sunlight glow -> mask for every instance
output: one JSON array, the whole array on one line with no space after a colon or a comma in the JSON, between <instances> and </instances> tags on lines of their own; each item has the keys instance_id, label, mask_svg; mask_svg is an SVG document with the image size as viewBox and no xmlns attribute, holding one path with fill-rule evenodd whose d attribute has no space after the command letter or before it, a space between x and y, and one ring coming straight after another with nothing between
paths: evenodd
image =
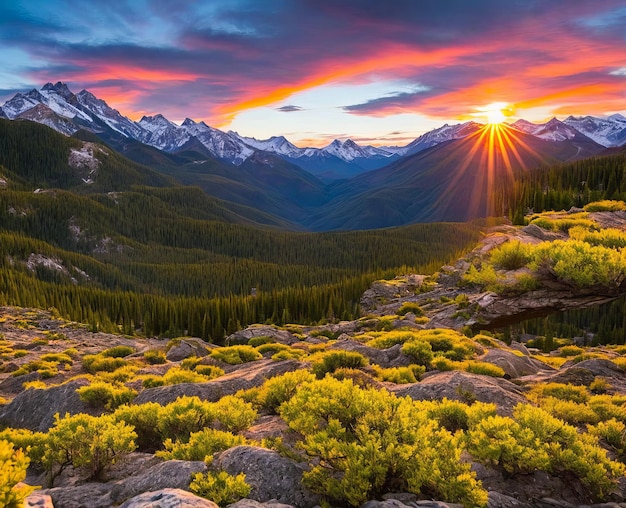
<instances>
[{"instance_id":1,"label":"sunlight glow","mask_svg":"<svg viewBox=\"0 0 626 508\"><path fill-rule=\"evenodd\" d=\"M487 123L492 125L501 124L505 120L506 116L510 116L512 112L511 108L508 104L501 102L495 102L490 104L489 104L483 108L479 108L487 118Z\"/></svg>"}]
</instances>

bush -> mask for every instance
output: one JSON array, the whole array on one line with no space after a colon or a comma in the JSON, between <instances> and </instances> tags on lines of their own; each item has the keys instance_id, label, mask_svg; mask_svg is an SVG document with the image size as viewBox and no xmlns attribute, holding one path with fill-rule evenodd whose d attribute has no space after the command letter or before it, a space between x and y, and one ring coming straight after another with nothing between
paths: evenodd
<instances>
[{"instance_id":1,"label":"bush","mask_svg":"<svg viewBox=\"0 0 626 508\"><path fill-rule=\"evenodd\" d=\"M613 249L617 249L626 247L626 235L624 231L618 229L608 228L597 231L590 231L584 228L577 228L579 227L570 229L569 234L571 239L583 241L592 245L597 246L599 245Z\"/></svg>"},{"instance_id":2,"label":"bush","mask_svg":"<svg viewBox=\"0 0 626 508\"><path fill-rule=\"evenodd\" d=\"M490 259L494 265L506 270L515 270L527 265L533 258L533 246L529 244L521 242L517 240L511 240L501 245L492 251Z\"/></svg>"},{"instance_id":3,"label":"bush","mask_svg":"<svg viewBox=\"0 0 626 508\"><path fill-rule=\"evenodd\" d=\"M597 425L588 427L588 431L593 435L603 439L606 444L615 452L623 463L626 458L626 424L613 418L603 422L599 422Z\"/></svg>"},{"instance_id":4,"label":"bush","mask_svg":"<svg viewBox=\"0 0 626 508\"><path fill-rule=\"evenodd\" d=\"M233 395L222 397L222 398L213 404L214 417L220 425L228 431L236 433L248 429L257 417L257 411L253 408L251 404L238 397Z\"/></svg>"},{"instance_id":5,"label":"bush","mask_svg":"<svg viewBox=\"0 0 626 508\"><path fill-rule=\"evenodd\" d=\"M409 398L398 398L386 391L360 389L350 381L339 381L330 377L302 385L291 399L280 406L281 415L292 429L303 434L305 438L301 445L309 458L310 468L303 476L303 483L313 490L328 497L332 502L356 506L385 494L390 489L426 495L450 502L460 502L467 506L487 506L487 496L467 464L460 460L462 449L460 440L438 425Z\"/></svg>"},{"instance_id":6,"label":"bush","mask_svg":"<svg viewBox=\"0 0 626 508\"><path fill-rule=\"evenodd\" d=\"M419 317L424 315L424 312L420 305L415 302L404 302L400 307L396 313L403 316L408 313L412 313L416 315L415 316Z\"/></svg>"},{"instance_id":7,"label":"bush","mask_svg":"<svg viewBox=\"0 0 626 508\"><path fill-rule=\"evenodd\" d=\"M295 359L297 360L301 359L307 355L305 351L298 349L293 348L289 348L278 352L272 355L271 358L274 361L278 361L291 359Z\"/></svg>"},{"instance_id":8,"label":"bush","mask_svg":"<svg viewBox=\"0 0 626 508\"><path fill-rule=\"evenodd\" d=\"M603 200L601 201L593 202L588 204L584 206L584 210L588 212L616 211L626 210L626 205L624 201L608 200Z\"/></svg>"},{"instance_id":9,"label":"bush","mask_svg":"<svg viewBox=\"0 0 626 508\"><path fill-rule=\"evenodd\" d=\"M34 432L26 429L8 428L0 432L0 440L7 441L13 444L16 449L20 449L27 454L31 464L37 464L41 465L46 438L46 434L39 432Z\"/></svg>"},{"instance_id":10,"label":"bush","mask_svg":"<svg viewBox=\"0 0 626 508\"><path fill-rule=\"evenodd\" d=\"M134 365L125 365L111 372L101 371L96 373L96 379L110 383L115 384L124 383L134 379L137 371L138 367Z\"/></svg>"},{"instance_id":11,"label":"bush","mask_svg":"<svg viewBox=\"0 0 626 508\"><path fill-rule=\"evenodd\" d=\"M480 271L478 270L476 266L472 264L467 273L463 275L463 280L468 283L480 286L492 291L496 291L500 290L500 282L497 274L493 266L489 264L483 264Z\"/></svg>"},{"instance_id":12,"label":"bush","mask_svg":"<svg viewBox=\"0 0 626 508\"><path fill-rule=\"evenodd\" d=\"M100 354L95 355L85 355L82 360L82 366L88 373L94 374L101 371L112 372L119 368L127 365L127 361L122 358L112 357L107 357Z\"/></svg>"},{"instance_id":13,"label":"bush","mask_svg":"<svg viewBox=\"0 0 626 508\"><path fill-rule=\"evenodd\" d=\"M440 426L452 433L455 433L460 430L465 432L469 427L470 416L468 412L469 406L461 402L445 398L439 402L432 402L428 410L428 417L437 421Z\"/></svg>"},{"instance_id":14,"label":"bush","mask_svg":"<svg viewBox=\"0 0 626 508\"><path fill-rule=\"evenodd\" d=\"M280 343L273 342L269 343L265 343L255 347L260 354L264 355L267 353L271 353L273 354L278 352L290 350L290 346Z\"/></svg>"},{"instance_id":15,"label":"bush","mask_svg":"<svg viewBox=\"0 0 626 508\"><path fill-rule=\"evenodd\" d=\"M340 350L319 353L314 357L311 369L318 379L322 378L328 373L332 373L341 368L360 368L365 366L369 363L368 359L359 353L355 352Z\"/></svg>"},{"instance_id":16,"label":"bush","mask_svg":"<svg viewBox=\"0 0 626 508\"><path fill-rule=\"evenodd\" d=\"M236 502L241 499L246 498L250 492L251 488L245 481L245 474L242 473L236 476L232 476L224 471L216 472L209 471L205 474L201 473L197 473L193 475L193 479L189 487L192 492L200 496L210 500L221 506L225 506Z\"/></svg>"},{"instance_id":17,"label":"bush","mask_svg":"<svg viewBox=\"0 0 626 508\"><path fill-rule=\"evenodd\" d=\"M120 345L121 346L116 346L103 351L99 354L105 357L112 358L123 358L130 355L136 351L132 347Z\"/></svg>"},{"instance_id":18,"label":"bush","mask_svg":"<svg viewBox=\"0 0 626 508\"><path fill-rule=\"evenodd\" d=\"M184 383L202 383L207 382L214 378L209 375L202 374L201 372L188 370L181 367L173 367L161 376L152 375L148 375L143 378L142 384L144 388L150 388L167 385L172 385ZM220 371L223 375L223 370L216 367L210 369L211 375L217 375ZM204 366L208 368L213 366Z\"/></svg>"},{"instance_id":19,"label":"bush","mask_svg":"<svg viewBox=\"0 0 626 508\"><path fill-rule=\"evenodd\" d=\"M570 401L578 403L586 403L589 399L590 395L586 387L568 384L558 383L550 382L552 383L544 383L536 385L533 389L533 393L541 397L553 397L562 400Z\"/></svg>"},{"instance_id":20,"label":"bush","mask_svg":"<svg viewBox=\"0 0 626 508\"><path fill-rule=\"evenodd\" d=\"M316 378L313 374L306 370L297 370L292 372L288 372L280 376L277 376L267 380L263 385L259 394L259 403L266 409L275 414L280 406L280 405L293 397L300 385L313 382Z\"/></svg>"},{"instance_id":21,"label":"bush","mask_svg":"<svg viewBox=\"0 0 626 508\"><path fill-rule=\"evenodd\" d=\"M404 344L401 352L410 357L416 364L421 365L427 368L430 366L434 356L432 347L429 342L422 340L413 340Z\"/></svg>"},{"instance_id":22,"label":"bush","mask_svg":"<svg viewBox=\"0 0 626 508\"><path fill-rule=\"evenodd\" d=\"M241 436L237 436L231 433L209 428L191 434L187 443L178 441L174 442L170 439L166 440L164 443L165 450L156 452L157 456L167 460L205 461L210 459L215 453L228 449L235 446L247 444L247 440Z\"/></svg>"},{"instance_id":23,"label":"bush","mask_svg":"<svg viewBox=\"0 0 626 508\"><path fill-rule=\"evenodd\" d=\"M73 361L71 357L64 353L48 353L41 356L40 359L44 361L56 363L62 363L72 365Z\"/></svg>"},{"instance_id":24,"label":"bush","mask_svg":"<svg viewBox=\"0 0 626 508\"><path fill-rule=\"evenodd\" d=\"M379 349L386 349L398 344L403 344L416 338L415 334L411 332L393 330L395 331L385 332L377 337L366 342L366 345Z\"/></svg>"},{"instance_id":25,"label":"bush","mask_svg":"<svg viewBox=\"0 0 626 508\"><path fill-rule=\"evenodd\" d=\"M24 501L35 488L24 484L17 486L26 478L26 471L29 464L29 459L20 449L14 450L13 444L0 439L0 506L8 508L22 508L24 505Z\"/></svg>"},{"instance_id":26,"label":"bush","mask_svg":"<svg viewBox=\"0 0 626 508\"><path fill-rule=\"evenodd\" d=\"M427 370L423 365L413 365L406 367L386 368L382 368L376 365L373 365L374 371L377 377L383 381L399 384L406 384L418 382L421 376Z\"/></svg>"},{"instance_id":27,"label":"bush","mask_svg":"<svg viewBox=\"0 0 626 508\"><path fill-rule=\"evenodd\" d=\"M236 345L234 346L224 347L215 349L211 352L210 356L216 359L232 365L236 365L258 360L262 358L262 356L254 347L247 345Z\"/></svg>"},{"instance_id":28,"label":"bush","mask_svg":"<svg viewBox=\"0 0 626 508\"><path fill-rule=\"evenodd\" d=\"M225 374L224 370L219 367L211 365L198 365L193 369L196 373L206 377L210 380L217 378Z\"/></svg>"},{"instance_id":29,"label":"bush","mask_svg":"<svg viewBox=\"0 0 626 508\"><path fill-rule=\"evenodd\" d=\"M146 362L151 365L163 364L167 361L165 352L158 350L149 350L144 353L144 358Z\"/></svg>"},{"instance_id":30,"label":"bush","mask_svg":"<svg viewBox=\"0 0 626 508\"><path fill-rule=\"evenodd\" d=\"M215 413L214 406L211 402L202 401L197 397L192 397L184 396L169 404L159 409L157 427L163 441L168 438L175 441L187 442L191 433L197 432L211 425L215 418Z\"/></svg>"},{"instance_id":31,"label":"bush","mask_svg":"<svg viewBox=\"0 0 626 508\"><path fill-rule=\"evenodd\" d=\"M71 465L87 474L87 479L99 479L101 474L104 469L129 453L135 450L136 446L134 440L137 436L133 428L125 423L116 421L112 415L96 417L84 414L67 415L63 418L56 416L54 425L48 432L42 461L49 475L51 486L55 478L66 466Z\"/></svg>"},{"instance_id":32,"label":"bush","mask_svg":"<svg viewBox=\"0 0 626 508\"><path fill-rule=\"evenodd\" d=\"M139 405L126 405L118 407L113 414L114 421L119 422L126 423L134 428L137 435L136 441L137 447L140 451L151 453L160 448L163 440L158 427L160 413L162 409L162 405L152 402Z\"/></svg>"},{"instance_id":33,"label":"bush","mask_svg":"<svg viewBox=\"0 0 626 508\"><path fill-rule=\"evenodd\" d=\"M101 381L94 381L90 385L81 387L76 390L81 400L87 403L93 407L98 407L112 410L123 404L130 403L136 397L137 393L135 390L122 386L117 386Z\"/></svg>"},{"instance_id":34,"label":"bush","mask_svg":"<svg viewBox=\"0 0 626 508\"><path fill-rule=\"evenodd\" d=\"M584 353L584 349L581 348L577 346L571 345L567 346L564 346L560 348L559 353L561 357L573 357L581 354Z\"/></svg>"},{"instance_id":35,"label":"bush","mask_svg":"<svg viewBox=\"0 0 626 508\"><path fill-rule=\"evenodd\" d=\"M266 336L261 336L257 337L253 337L248 340L248 345L249 345L256 348L257 347L264 344L276 343L274 339L272 337Z\"/></svg>"},{"instance_id":36,"label":"bush","mask_svg":"<svg viewBox=\"0 0 626 508\"><path fill-rule=\"evenodd\" d=\"M496 365L490 363L477 361L468 361L464 363L465 371L476 374L489 376L494 377L504 377L505 372L502 368Z\"/></svg>"}]
</instances>

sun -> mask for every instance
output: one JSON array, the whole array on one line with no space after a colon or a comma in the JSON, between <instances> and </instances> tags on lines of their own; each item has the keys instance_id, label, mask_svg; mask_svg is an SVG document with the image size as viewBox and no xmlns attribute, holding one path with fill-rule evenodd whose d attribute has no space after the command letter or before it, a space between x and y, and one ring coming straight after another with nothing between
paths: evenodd
<instances>
[{"instance_id":1,"label":"sun","mask_svg":"<svg viewBox=\"0 0 626 508\"><path fill-rule=\"evenodd\" d=\"M483 109L485 115L486 115L488 124L493 125L501 124L506 118L504 111L508 108L507 104L498 102L487 105Z\"/></svg>"}]
</instances>

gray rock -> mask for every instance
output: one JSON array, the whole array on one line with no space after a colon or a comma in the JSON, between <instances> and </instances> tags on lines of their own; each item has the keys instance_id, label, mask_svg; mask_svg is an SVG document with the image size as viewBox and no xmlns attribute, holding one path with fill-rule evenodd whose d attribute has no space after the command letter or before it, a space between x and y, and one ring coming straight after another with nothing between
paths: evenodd
<instances>
[{"instance_id":1,"label":"gray rock","mask_svg":"<svg viewBox=\"0 0 626 508\"><path fill-rule=\"evenodd\" d=\"M168 488L150 492L146 492L131 499L122 504L119 508L218 508L218 505L213 502L179 489L173 489Z\"/></svg>"},{"instance_id":2,"label":"gray rock","mask_svg":"<svg viewBox=\"0 0 626 508\"><path fill-rule=\"evenodd\" d=\"M319 497L304 487L301 481L305 466L280 455L274 451L252 446L237 446L223 452L215 457L212 466L217 469L224 470L233 476L242 473L246 474L246 482L252 487L249 497L257 501L262 502L273 500L299 508L308 508L315 505L319 502Z\"/></svg>"},{"instance_id":3,"label":"gray rock","mask_svg":"<svg viewBox=\"0 0 626 508\"><path fill-rule=\"evenodd\" d=\"M432 500L420 500L410 501L406 504L397 499L389 498L385 495L385 499L381 501L373 500L368 501L361 505L361 508L463 508L463 505Z\"/></svg>"},{"instance_id":4,"label":"gray rock","mask_svg":"<svg viewBox=\"0 0 626 508\"><path fill-rule=\"evenodd\" d=\"M294 335L287 331L278 329L272 326L262 325L254 325L242 330L238 331L232 334L225 339L225 345L227 346L241 344L247 344L251 338L262 337L266 336L272 338L275 342L290 345L299 341Z\"/></svg>"},{"instance_id":5,"label":"gray rock","mask_svg":"<svg viewBox=\"0 0 626 508\"><path fill-rule=\"evenodd\" d=\"M302 368L304 364L295 360L274 361L269 359L252 362L240 366L234 371L209 382L203 383L185 383L174 385L151 388L142 391L134 400L135 405L150 402L155 402L164 405L174 401L180 396L197 396L201 399L214 402L227 395L233 394L238 391L260 386L269 378Z\"/></svg>"},{"instance_id":6,"label":"gray rock","mask_svg":"<svg viewBox=\"0 0 626 508\"><path fill-rule=\"evenodd\" d=\"M193 474L205 471L206 465L201 461L193 461L171 460L163 462L143 471L139 474L117 482L112 485L110 496L112 501L118 503L131 498L143 492L154 491L166 488L171 489L188 489Z\"/></svg>"},{"instance_id":7,"label":"gray rock","mask_svg":"<svg viewBox=\"0 0 626 508\"><path fill-rule=\"evenodd\" d=\"M296 508L291 505L280 503L274 500L271 500L263 503L250 499L246 498L238 501L238 502L230 504L225 508Z\"/></svg>"},{"instance_id":8,"label":"gray rock","mask_svg":"<svg viewBox=\"0 0 626 508\"><path fill-rule=\"evenodd\" d=\"M41 379L41 375L36 371L35 371L16 377L10 376L4 379L0 384L0 392L7 394L14 394L16 395L24 391L24 383ZM10 372L10 371L5 368L5 372Z\"/></svg>"},{"instance_id":9,"label":"gray rock","mask_svg":"<svg viewBox=\"0 0 626 508\"><path fill-rule=\"evenodd\" d=\"M495 491L488 492L488 508L532 508L533 505L521 501L506 495L500 493Z\"/></svg>"},{"instance_id":10,"label":"gray rock","mask_svg":"<svg viewBox=\"0 0 626 508\"><path fill-rule=\"evenodd\" d=\"M510 416L515 405L527 402L518 386L504 379L490 377L459 371L448 371L436 373L424 378L421 382L408 385L391 386L387 389L399 396L408 396L415 400L440 400L444 398L466 402L478 401L497 404L498 414Z\"/></svg>"},{"instance_id":11,"label":"gray rock","mask_svg":"<svg viewBox=\"0 0 626 508\"><path fill-rule=\"evenodd\" d=\"M68 487L59 487L43 490L41 494L48 495L52 498L54 506L58 508L110 508L113 504L110 498L111 485L99 483L89 483L78 486Z\"/></svg>"},{"instance_id":12,"label":"gray rock","mask_svg":"<svg viewBox=\"0 0 626 508\"><path fill-rule=\"evenodd\" d=\"M540 372L555 372L555 369L544 363L528 356L518 356L509 351L498 349L491 349L480 360L486 362L496 365L503 369L509 378L517 378L523 376L536 374Z\"/></svg>"},{"instance_id":13,"label":"gray rock","mask_svg":"<svg viewBox=\"0 0 626 508\"><path fill-rule=\"evenodd\" d=\"M38 492L34 492L26 498L24 504L24 508L54 508L52 498L48 495L42 494Z\"/></svg>"},{"instance_id":14,"label":"gray rock","mask_svg":"<svg viewBox=\"0 0 626 508\"><path fill-rule=\"evenodd\" d=\"M201 339L191 338L180 339L180 343L169 350L166 355L167 360L175 362L193 356L202 357L207 355L209 351L205 343Z\"/></svg>"},{"instance_id":15,"label":"gray rock","mask_svg":"<svg viewBox=\"0 0 626 508\"><path fill-rule=\"evenodd\" d=\"M406 366L411 363L409 358L401 352L402 345L397 345L391 348L384 350L377 349L351 339L340 339L328 346L328 350L344 350L359 353L369 359L370 362L378 365L384 368Z\"/></svg>"},{"instance_id":16,"label":"gray rock","mask_svg":"<svg viewBox=\"0 0 626 508\"><path fill-rule=\"evenodd\" d=\"M19 394L7 405L0 410L0 426L6 426L18 428L25 428L35 431L46 432L54 423L54 416L57 412L62 416L67 413L71 415L79 413L86 413L94 415L102 414L102 410L90 406L81 400L76 390L81 387L90 384L87 379L78 379L62 385L45 389L29 389Z\"/></svg>"}]
</instances>

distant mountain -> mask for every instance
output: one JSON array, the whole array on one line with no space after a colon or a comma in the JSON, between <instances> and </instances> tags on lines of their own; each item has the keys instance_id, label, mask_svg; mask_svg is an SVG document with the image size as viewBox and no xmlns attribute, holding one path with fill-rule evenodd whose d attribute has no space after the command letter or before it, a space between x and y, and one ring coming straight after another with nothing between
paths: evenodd
<instances>
[{"instance_id":1,"label":"distant mountain","mask_svg":"<svg viewBox=\"0 0 626 508\"><path fill-rule=\"evenodd\" d=\"M517 172L534 168L538 166L603 153L604 147L587 138L584 143L577 139L576 143L549 141L502 124L496 131L484 126L470 135L459 139L443 142L399 160L383 168L366 173L333 188L334 197L304 223L310 229L362 229L387 227L416 222L459 221L490 215L501 215L505 212L494 199L499 190L511 185Z\"/></svg>"},{"instance_id":2,"label":"distant mountain","mask_svg":"<svg viewBox=\"0 0 626 508\"><path fill-rule=\"evenodd\" d=\"M569 116L563 122L600 144L606 147L612 147L621 146L626 143L626 118L619 114L615 114L604 119L591 116L579 117Z\"/></svg>"}]
</instances>

